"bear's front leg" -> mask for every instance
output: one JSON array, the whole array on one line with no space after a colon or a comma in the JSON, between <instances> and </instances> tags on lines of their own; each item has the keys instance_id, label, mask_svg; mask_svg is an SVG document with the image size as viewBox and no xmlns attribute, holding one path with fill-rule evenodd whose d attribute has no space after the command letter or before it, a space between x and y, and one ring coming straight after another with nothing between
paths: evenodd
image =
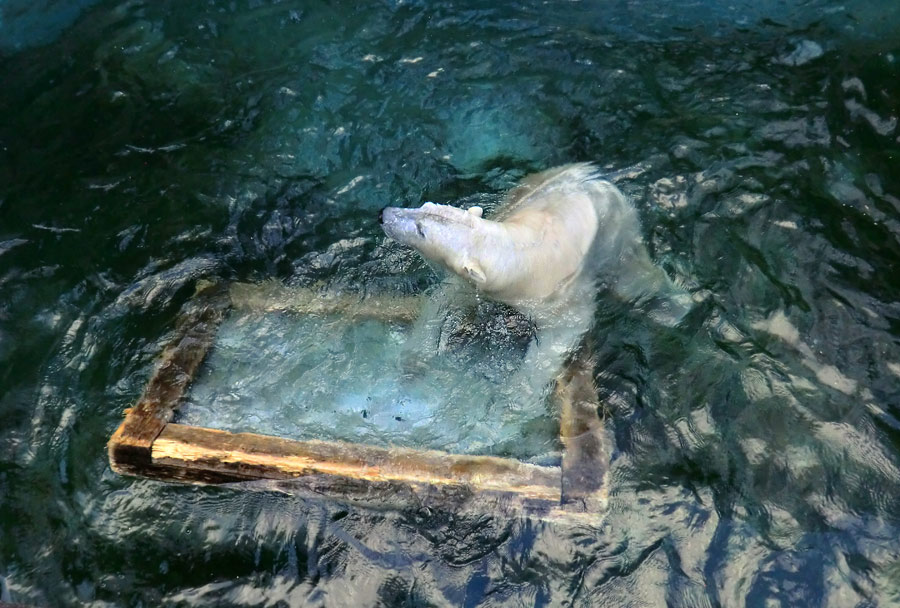
<instances>
[{"instance_id":1,"label":"bear's front leg","mask_svg":"<svg viewBox=\"0 0 900 608\"><path fill-rule=\"evenodd\" d=\"M544 402L553 382L561 371L567 358L579 345L586 333L590 330L593 319L593 298L584 298L585 301L556 307L540 319L535 319L537 329L535 337L531 342L521 365L509 383L508 390L512 398L512 407L525 408L529 403Z\"/></svg>"}]
</instances>

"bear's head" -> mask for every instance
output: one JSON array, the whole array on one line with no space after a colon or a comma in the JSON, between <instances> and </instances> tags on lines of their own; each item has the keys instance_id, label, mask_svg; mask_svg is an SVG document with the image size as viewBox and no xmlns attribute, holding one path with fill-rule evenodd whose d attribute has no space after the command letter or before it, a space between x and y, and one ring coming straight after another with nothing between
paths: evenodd
<instances>
[{"instance_id":1,"label":"bear's head","mask_svg":"<svg viewBox=\"0 0 900 608\"><path fill-rule=\"evenodd\" d=\"M379 220L386 235L403 244L414 248L428 260L436 263L480 287L486 283L487 278L480 254L489 225L494 223L482 218L483 208L475 206L465 210L450 206L427 202L419 208L408 208L386 207L379 213Z\"/></svg>"}]
</instances>

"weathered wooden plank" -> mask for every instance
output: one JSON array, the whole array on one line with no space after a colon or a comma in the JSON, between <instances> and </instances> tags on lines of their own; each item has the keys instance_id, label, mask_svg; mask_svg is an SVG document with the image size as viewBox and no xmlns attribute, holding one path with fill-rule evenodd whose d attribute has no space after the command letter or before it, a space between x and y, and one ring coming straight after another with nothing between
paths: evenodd
<instances>
[{"instance_id":1,"label":"weathered wooden plank","mask_svg":"<svg viewBox=\"0 0 900 608\"><path fill-rule=\"evenodd\" d=\"M173 413L197 371L230 304L239 310L332 314L405 323L414 321L421 303L416 297L370 296L364 299L346 295L327 297L313 289L296 289L275 285L233 284L228 290L214 286L201 290L180 322L176 339L167 347L141 398L108 443L112 468L121 473L171 481L215 484L254 481L285 484L316 495L393 504L437 500L431 504L479 506L490 509L513 505L551 517L590 516L605 507L609 450L593 379L588 347L584 347L559 376L554 396L559 407L564 454L562 468L537 466L509 459L451 454L442 452L323 441L298 441L246 433L235 433L169 423Z\"/></svg>"},{"instance_id":2,"label":"weathered wooden plank","mask_svg":"<svg viewBox=\"0 0 900 608\"><path fill-rule=\"evenodd\" d=\"M109 457L112 468L119 472L128 473L145 468L150 464L150 446L169 421L212 343L219 325L229 305L227 293L222 286L209 285L200 289L180 319L176 331L176 337L165 349L141 397L135 406L126 410L125 418L108 443Z\"/></svg>"},{"instance_id":3,"label":"weathered wooden plank","mask_svg":"<svg viewBox=\"0 0 900 608\"><path fill-rule=\"evenodd\" d=\"M611 440L599 415L600 405L593 377L594 367L589 346L584 345L557 379L554 397L558 405L560 417L560 438L564 448L562 463L562 503L571 508L576 506L588 511L599 511L605 506L608 494L607 477L610 459Z\"/></svg>"},{"instance_id":4,"label":"weathered wooden plank","mask_svg":"<svg viewBox=\"0 0 900 608\"><path fill-rule=\"evenodd\" d=\"M232 283L229 288L230 298L235 309L241 311L266 312L293 312L299 314L322 315L338 315L351 319L371 319L389 322L412 323L420 313L422 298L418 296L402 296L386 294L366 294L330 293L322 289L299 287L288 287L277 281L269 281L261 283Z\"/></svg>"},{"instance_id":5,"label":"weathered wooden plank","mask_svg":"<svg viewBox=\"0 0 900 608\"><path fill-rule=\"evenodd\" d=\"M340 442L316 441L298 441L247 433L235 433L169 423L152 445L152 465L189 468L248 479L287 480L310 476L327 486L339 486L348 482L397 483L419 486L464 486L475 490L517 494L525 498L560 503L560 472L558 468L533 465L514 460L494 457L451 454L443 452L394 447L390 448Z\"/></svg>"}]
</instances>

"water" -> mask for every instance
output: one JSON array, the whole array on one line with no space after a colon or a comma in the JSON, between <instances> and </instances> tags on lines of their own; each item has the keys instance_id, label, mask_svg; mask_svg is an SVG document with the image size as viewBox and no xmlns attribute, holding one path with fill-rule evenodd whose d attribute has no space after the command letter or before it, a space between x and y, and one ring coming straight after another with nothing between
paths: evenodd
<instances>
[{"instance_id":1,"label":"water","mask_svg":"<svg viewBox=\"0 0 900 608\"><path fill-rule=\"evenodd\" d=\"M900 419L900 282L894 272L900 250L899 8L880 2L671 3L647 1L598 5L387 3L368 6L249 2L219 3L66 2L20 11L14 1L0 8L0 600L43 605L461 605L886 606L900 603ZM194 488L119 477L109 471L104 444L139 393L181 307L199 280L279 280L362 293L370 290L418 293L437 279L415 256L385 242L373 217L386 204L454 201L492 208L503 190L532 170L587 159L618 172L618 184L637 204L653 257L701 301L680 328L661 328L619 302L597 302L597 381L616 439L609 512L591 524L575 525L426 511L385 511L300 498L267 489Z\"/></svg>"},{"instance_id":2,"label":"water","mask_svg":"<svg viewBox=\"0 0 900 608\"><path fill-rule=\"evenodd\" d=\"M287 312L235 312L221 325L209 357L176 416L176 422L239 432L254 432L298 439L327 439L386 446L393 445L467 453L500 455L545 464L559 465L559 426L551 409L544 403L523 404L518 398L520 391L505 390L524 354L525 347L532 333L530 324L519 336L504 325L498 328L495 319L507 319L486 302L481 308L491 308L477 317L489 331L479 340L452 334L443 340L459 344L423 365L418 351L410 348L412 328L405 324L372 320L351 320L335 315L304 315Z\"/></svg>"}]
</instances>

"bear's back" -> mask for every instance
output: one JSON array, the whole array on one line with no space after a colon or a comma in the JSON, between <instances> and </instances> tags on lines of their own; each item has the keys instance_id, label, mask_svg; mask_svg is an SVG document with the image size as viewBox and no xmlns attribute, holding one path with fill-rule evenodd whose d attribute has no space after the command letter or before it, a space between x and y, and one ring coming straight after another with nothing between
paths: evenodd
<instances>
[{"instance_id":1,"label":"bear's back","mask_svg":"<svg viewBox=\"0 0 900 608\"><path fill-rule=\"evenodd\" d=\"M589 182L600 180L600 173L592 163L574 163L553 168L524 177L515 187L508 192L491 218L497 221L503 221L522 209L529 208L541 208L553 203L560 196L564 197L580 190L584 190Z\"/></svg>"}]
</instances>

